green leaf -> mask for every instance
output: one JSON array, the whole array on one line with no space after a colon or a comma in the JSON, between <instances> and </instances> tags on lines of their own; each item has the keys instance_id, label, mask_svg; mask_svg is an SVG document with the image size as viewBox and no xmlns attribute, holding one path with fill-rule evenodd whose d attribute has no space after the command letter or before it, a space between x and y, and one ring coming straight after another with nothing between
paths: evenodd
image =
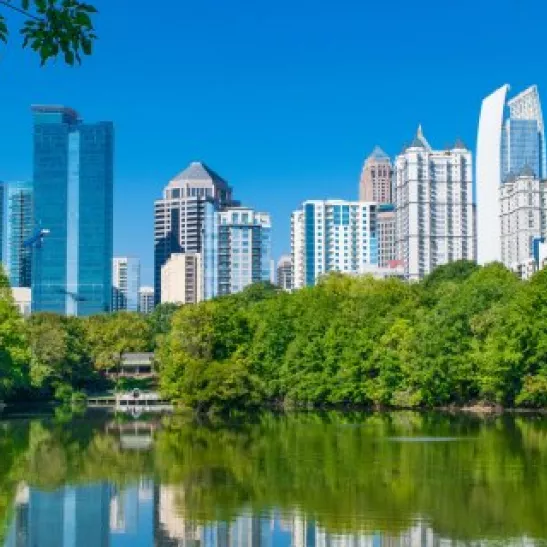
<instances>
[{"instance_id":1,"label":"green leaf","mask_svg":"<svg viewBox=\"0 0 547 547\"><path fill-rule=\"evenodd\" d=\"M87 13L81 11L79 12L78 12L75 18L75 23L83 27L92 27L92 24L91 19Z\"/></svg>"},{"instance_id":2,"label":"green leaf","mask_svg":"<svg viewBox=\"0 0 547 547\"><path fill-rule=\"evenodd\" d=\"M66 50L64 54L65 62L69 65L74 65L74 61L75 57L73 52L69 50L67 52Z\"/></svg>"}]
</instances>

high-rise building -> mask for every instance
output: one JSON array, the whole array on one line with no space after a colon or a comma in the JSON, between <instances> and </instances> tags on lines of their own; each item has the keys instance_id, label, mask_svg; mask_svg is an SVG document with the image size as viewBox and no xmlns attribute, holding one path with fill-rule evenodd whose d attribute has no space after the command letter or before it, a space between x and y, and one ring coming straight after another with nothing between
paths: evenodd
<instances>
[{"instance_id":1,"label":"high-rise building","mask_svg":"<svg viewBox=\"0 0 547 547\"><path fill-rule=\"evenodd\" d=\"M70 315L87 315L110 311L112 285L113 197L113 164L114 132L112 122L84 123L73 109L60 106L33 106L34 128L34 220L35 228L49 231L40 249L33 252L32 305L33 311L47 311Z\"/></svg>"},{"instance_id":2,"label":"high-rise building","mask_svg":"<svg viewBox=\"0 0 547 547\"><path fill-rule=\"evenodd\" d=\"M232 189L225 180L204 164L200 162L193 162L168 183L163 192L163 198L155 202L155 268L154 277L155 303L161 302L161 269L173 253L201 253L206 237L211 238L208 242L210 250L214 248L214 222L216 221L215 212L232 203ZM214 265L209 262L215 258L212 252L204 253L204 267L206 271L214 271Z\"/></svg>"},{"instance_id":3,"label":"high-rise building","mask_svg":"<svg viewBox=\"0 0 547 547\"><path fill-rule=\"evenodd\" d=\"M32 182L10 182L5 184L0 183L0 257L12 287L31 287L31 248L24 246L25 241L31 237L33 228L33 197Z\"/></svg>"},{"instance_id":4,"label":"high-rise building","mask_svg":"<svg viewBox=\"0 0 547 547\"><path fill-rule=\"evenodd\" d=\"M218 213L217 227L218 231L217 244L217 287L216 292L213 296L237 293L249 285L256 282L267 282L271 280L271 222L269 213L257 212L250 208L244 207L233 207Z\"/></svg>"},{"instance_id":5,"label":"high-rise building","mask_svg":"<svg viewBox=\"0 0 547 547\"><path fill-rule=\"evenodd\" d=\"M394 204L379 204L377 211L377 226L378 248L378 264L380 268L388 268L397 259L396 250L396 216Z\"/></svg>"},{"instance_id":6,"label":"high-rise building","mask_svg":"<svg viewBox=\"0 0 547 547\"><path fill-rule=\"evenodd\" d=\"M139 290L139 312L146 314L153 312L155 299L154 298L154 288L147 286L142 286Z\"/></svg>"},{"instance_id":7,"label":"high-rise building","mask_svg":"<svg viewBox=\"0 0 547 547\"><path fill-rule=\"evenodd\" d=\"M371 154L365 161L362 172L359 187L359 201L383 203L392 203L392 174L393 174L391 162L389 157L380 147L376 146Z\"/></svg>"},{"instance_id":8,"label":"high-rise building","mask_svg":"<svg viewBox=\"0 0 547 547\"><path fill-rule=\"evenodd\" d=\"M524 167L519 175L508 177L500 187L501 231L502 262L509 268L517 272L521 270L524 264L534 260L534 241L539 240L545 236L545 208L544 201L546 197L545 187L547 182L538 180L531 167Z\"/></svg>"},{"instance_id":9,"label":"high-rise building","mask_svg":"<svg viewBox=\"0 0 547 547\"><path fill-rule=\"evenodd\" d=\"M544 126L540 100L537 86L532 86L508 101L507 98L510 87L506 84L495 91L483 100L481 110L478 130L477 151L476 193L477 203L477 249L478 261L482 264L502 260L502 223L501 219L500 186L513 177L519 175L525 167L532 171L538 180L547 177L547 165Z\"/></svg>"},{"instance_id":10,"label":"high-rise building","mask_svg":"<svg viewBox=\"0 0 547 547\"><path fill-rule=\"evenodd\" d=\"M411 280L418 280L431 272L437 266L461 259L475 260L475 231L472 183L472 154L460 140L450 148L442 151L434 151L425 138L420 127L414 140L396 159L395 173L396 179L397 256L403 263L405 277Z\"/></svg>"},{"instance_id":11,"label":"high-rise building","mask_svg":"<svg viewBox=\"0 0 547 547\"><path fill-rule=\"evenodd\" d=\"M314 285L319 277L331 271L337 271L355 274L374 273L378 267L377 216L377 205L374 203L337 200L311 200L304 202L301 210L297 210L292 214L291 239L291 252L293 267L295 288Z\"/></svg>"},{"instance_id":12,"label":"high-rise building","mask_svg":"<svg viewBox=\"0 0 547 547\"><path fill-rule=\"evenodd\" d=\"M194 304L200 302L203 298L202 264L201 255L198 253L175 253L170 256L166 263L162 266L161 275L161 303Z\"/></svg>"},{"instance_id":13,"label":"high-rise building","mask_svg":"<svg viewBox=\"0 0 547 547\"><path fill-rule=\"evenodd\" d=\"M133 257L115 257L113 261L113 279L112 302L112 311L128 311L135 312L139 310L140 269L140 259Z\"/></svg>"},{"instance_id":14,"label":"high-rise building","mask_svg":"<svg viewBox=\"0 0 547 547\"><path fill-rule=\"evenodd\" d=\"M280 258L277 264L277 277L276 281L277 285L284 290L289 291L293 288L293 272L291 256L289 255L285 255Z\"/></svg>"}]
</instances>

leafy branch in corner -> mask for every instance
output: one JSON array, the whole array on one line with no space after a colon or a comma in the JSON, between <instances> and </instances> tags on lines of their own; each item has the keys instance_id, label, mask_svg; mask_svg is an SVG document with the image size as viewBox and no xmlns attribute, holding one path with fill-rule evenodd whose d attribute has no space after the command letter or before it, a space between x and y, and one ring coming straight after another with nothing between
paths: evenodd
<instances>
[{"instance_id":1,"label":"leafy branch in corner","mask_svg":"<svg viewBox=\"0 0 547 547\"><path fill-rule=\"evenodd\" d=\"M93 43L97 38L94 28L92 18L98 10L92 5L75 0L0 0L0 9L3 7L26 17L19 34L23 35L23 47L29 47L39 55L43 66L48 60L63 56L67 65L81 64L82 56L92 54ZM5 17L0 13L0 40L7 44L8 38L8 26Z\"/></svg>"}]
</instances>

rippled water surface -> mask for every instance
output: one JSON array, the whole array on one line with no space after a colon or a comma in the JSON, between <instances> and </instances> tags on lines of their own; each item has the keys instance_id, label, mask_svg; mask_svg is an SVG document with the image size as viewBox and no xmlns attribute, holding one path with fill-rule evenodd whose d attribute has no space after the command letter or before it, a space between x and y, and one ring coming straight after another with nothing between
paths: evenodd
<instances>
[{"instance_id":1,"label":"rippled water surface","mask_svg":"<svg viewBox=\"0 0 547 547\"><path fill-rule=\"evenodd\" d=\"M256 546L269 547L473 545L547 545L547 417L511 416L484 418L400 412L380 414L325 414L265 415L237 423L197 423L178 417L155 417L135 419L95 413L76 418L64 415L23 418L4 416L0 424L0 544L9 547L47 547Z\"/></svg>"}]
</instances>

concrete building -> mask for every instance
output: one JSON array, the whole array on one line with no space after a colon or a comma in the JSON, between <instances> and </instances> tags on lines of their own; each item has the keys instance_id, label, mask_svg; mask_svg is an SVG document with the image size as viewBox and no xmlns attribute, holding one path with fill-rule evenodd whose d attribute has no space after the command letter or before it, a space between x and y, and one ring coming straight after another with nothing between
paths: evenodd
<instances>
[{"instance_id":1,"label":"concrete building","mask_svg":"<svg viewBox=\"0 0 547 547\"><path fill-rule=\"evenodd\" d=\"M292 261L290 255L285 255L280 258L277 264L277 269L276 282L277 286L284 290L288 291L292 290L293 286L293 282Z\"/></svg>"},{"instance_id":2,"label":"concrete building","mask_svg":"<svg viewBox=\"0 0 547 547\"><path fill-rule=\"evenodd\" d=\"M320 276L334 271L356 274L373 273L378 267L377 212L377 205L373 203L338 200L311 200L303 203L302 209L293 212L291 220L291 254L293 265L295 288L314 285Z\"/></svg>"},{"instance_id":3,"label":"concrete building","mask_svg":"<svg viewBox=\"0 0 547 547\"><path fill-rule=\"evenodd\" d=\"M139 290L139 312L147 314L152 312L154 308L154 288L147 286L142 286Z\"/></svg>"},{"instance_id":4,"label":"concrete building","mask_svg":"<svg viewBox=\"0 0 547 547\"><path fill-rule=\"evenodd\" d=\"M139 310L140 269L140 259L133 257L115 257L113 261L113 283L112 306L112 311L128 311L135 312Z\"/></svg>"},{"instance_id":5,"label":"concrete building","mask_svg":"<svg viewBox=\"0 0 547 547\"><path fill-rule=\"evenodd\" d=\"M254 282L270 282L272 277L271 266L271 219L268 213L259 212L247 207L232 207L224 211L217 213L217 273L217 291L212 296L231 294L237 293Z\"/></svg>"},{"instance_id":6,"label":"concrete building","mask_svg":"<svg viewBox=\"0 0 547 547\"><path fill-rule=\"evenodd\" d=\"M364 164L360 180L359 189L359 200L367 202L388 203L392 203L392 177L393 171L390 158L381 148L377 146L366 160Z\"/></svg>"},{"instance_id":7,"label":"concrete building","mask_svg":"<svg viewBox=\"0 0 547 547\"><path fill-rule=\"evenodd\" d=\"M189 254L202 253L205 241L204 231L212 238L214 233L215 212L232 204L232 190L226 181L211 169L201 162L194 162L170 181L163 191L163 198L155 202L155 226L154 230L155 252L155 273L154 286L156 303L163 301L161 293L161 269L172 254ZM204 267L211 272L215 266L208 262L216 257L210 253L204 253Z\"/></svg>"},{"instance_id":8,"label":"concrete building","mask_svg":"<svg viewBox=\"0 0 547 547\"><path fill-rule=\"evenodd\" d=\"M396 216L394 204L379 204L377 212L377 225L378 247L378 266L385 269L397 259L396 248Z\"/></svg>"},{"instance_id":9,"label":"concrete building","mask_svg":"<svg viewBox=\"0 0 547 547\"><path fill-rule=\"evenodd\" d=\"M500 195L500 186L513 177L517 175L527 166L538 180L547 177L547 166L544 125L538 89L534 85L507 101L510 86L506 84L495 91L483 100L478 127L476 187L477 207L477 250L478 262L482 264L502 260L502 232Z\"/></svg>"},{"instance_id":10,"label":"concrete building","mask_svg":"<svg viewBox=\"0 0 547 547\"><path fill-rule=\"evenodd\" d=\"M178 253L172 255L162 267L161 274L161 303L194 304L201 301L203 298L202 263L200 253Z\"/></svg>"},{"instance_id":11,"label":"concrete building","mask_svg":"<svg viewBox=\"0 0 547 547\"><path fill-rule=\"evenodd\" d=\"M11 291L12 291L13 298L16 306L23 317L28 317L31 313L32 308L31 307L31 289L27 287L12 287Z\"/></svg>"},{"instance_id":12,"label":"concrete building","mask_svg":"<svg viewBox=\"0 0 547 547\"><path fill-rule=\"evenodd\" d=\"M402 261L406 278L410 280L420 280L437 266L461 259L474 260L476 256L475 249L475 231L472 180L472 155L462 142L458 141L448 149L440 151L432 149L419 127L416 136L410 145L404 148L396 160L395 171L395 194L397 226L397 242L396 246L397 258Z\"/></svg>"}]
</instances>

